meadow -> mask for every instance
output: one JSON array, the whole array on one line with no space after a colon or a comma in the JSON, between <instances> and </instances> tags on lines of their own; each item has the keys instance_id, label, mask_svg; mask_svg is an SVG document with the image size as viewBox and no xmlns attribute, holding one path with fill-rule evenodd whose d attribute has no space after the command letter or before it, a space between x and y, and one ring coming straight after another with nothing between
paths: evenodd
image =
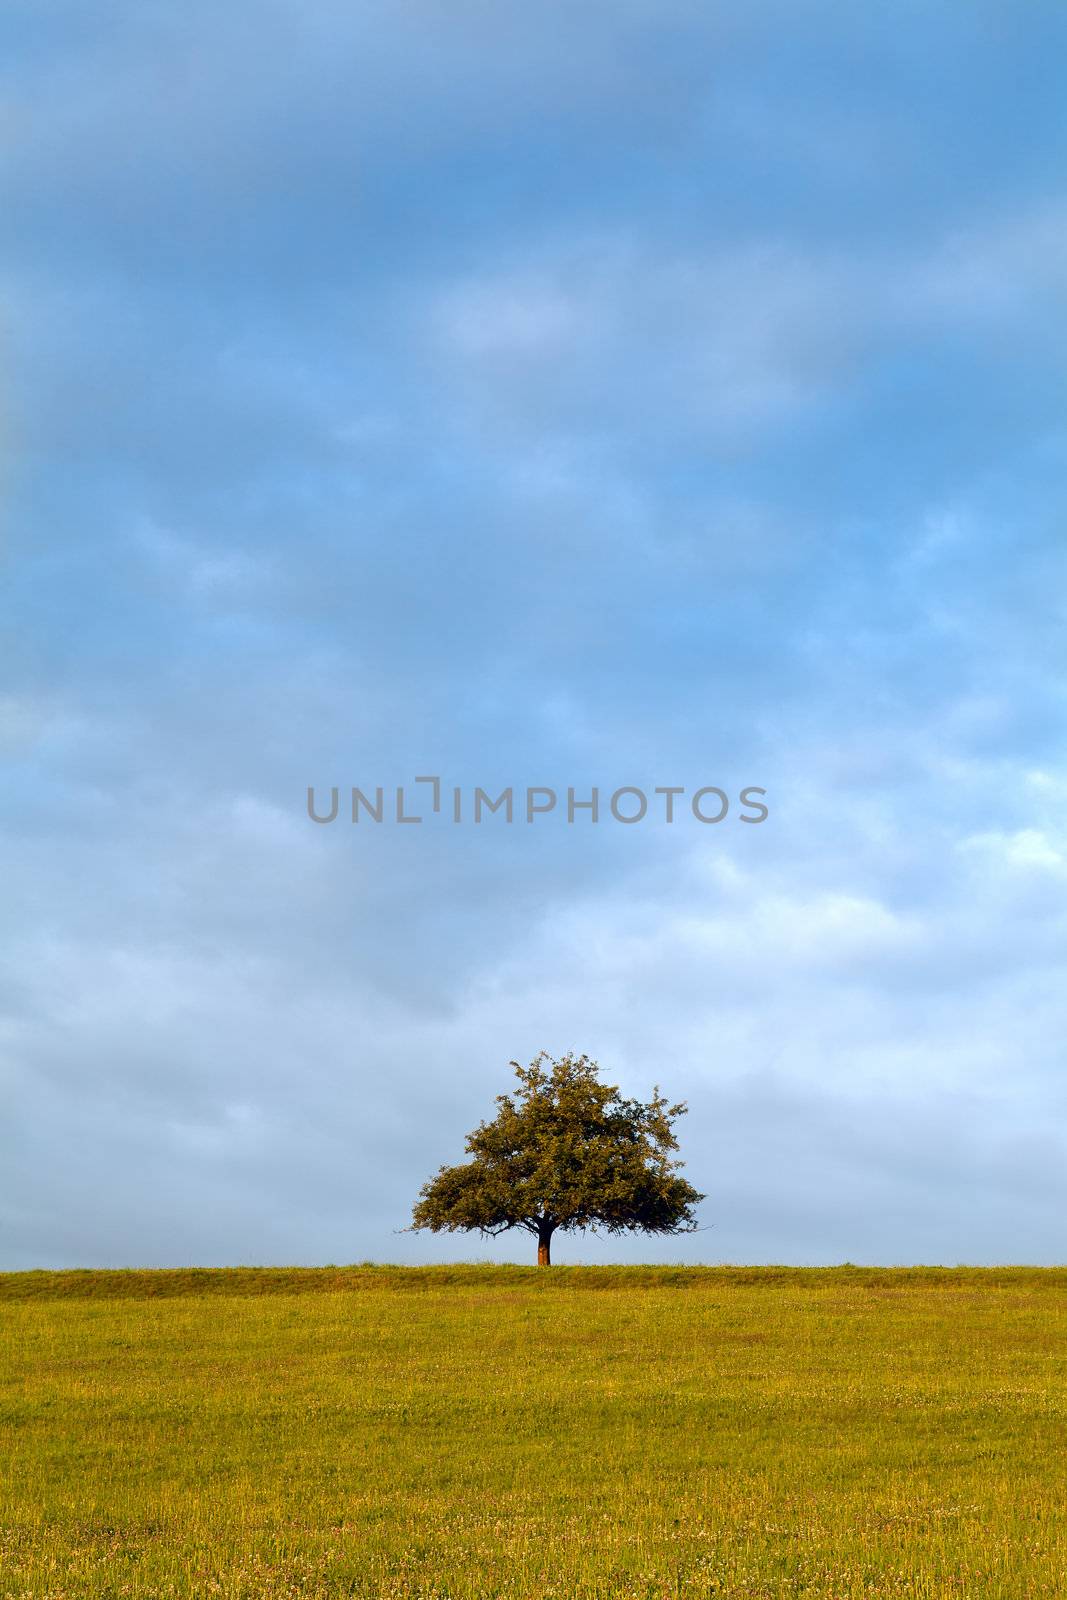
<instances>
[{"instance_id":1,"label":"meadow","mask_svg":"<svg viewBox=\"0 0 1067 1600\"><path fill-rule=\"evenodd\" d=\"M0 1512L0 1596L28 1600L117 1597L325 1597L657 1600L891 1597L1064 1597L1067 1588L1067 1269L389 1268L0 1274L0 1384L3 1503Z\"/></svg>"}]
</instances>

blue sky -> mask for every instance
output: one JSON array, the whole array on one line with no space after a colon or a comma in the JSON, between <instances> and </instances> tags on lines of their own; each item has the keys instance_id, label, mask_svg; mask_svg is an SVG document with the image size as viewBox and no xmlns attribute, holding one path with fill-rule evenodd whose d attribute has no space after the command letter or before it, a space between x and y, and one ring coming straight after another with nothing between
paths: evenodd
<instances>
[{"instance_id":1,"label":"blue sky","mask_svg":"<svg viewBox=\"0 0 1067 1600\"><path fill-rule=\"evenodd\" d=\"M0 1257L4 1266L520 1258L528 1243L402 1234L415 1193L509 1084L509 1059L585 1050L627 1091L687 1098L683 1145L707 1232L665 1242L560 1241L559 1259L1046 1262L1064 1260L1067 814L1064 482L1067 243L1066 13L1054 4L427 4L10 0L0 24L3 573L0 738L4 769ZM315 827L305 815L306 786L402 784L422 772L461 786L764 786L771 812L764 826L641 823Z\"/></svg>"}]
</instances>

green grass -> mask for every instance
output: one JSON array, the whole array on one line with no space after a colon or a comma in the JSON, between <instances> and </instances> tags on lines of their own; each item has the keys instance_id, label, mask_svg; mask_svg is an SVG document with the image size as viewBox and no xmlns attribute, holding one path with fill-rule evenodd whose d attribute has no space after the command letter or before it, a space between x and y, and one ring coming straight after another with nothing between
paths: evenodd
<instances>
[{"instance_id":1,"label":"green grass","mask_svg":"<svg viewBox=\"0 0 1067 1600\"><path fill-rule=\"evenodd\" d=\"M1067 1271L1057 1269L392 1268L0 1275L0 1375L4 1493L0 1529L0 1595L5 1597L328 1596L693 1600L698 1597L1047 1597L1067 1596Z\"/></svg>"}]
</instances>

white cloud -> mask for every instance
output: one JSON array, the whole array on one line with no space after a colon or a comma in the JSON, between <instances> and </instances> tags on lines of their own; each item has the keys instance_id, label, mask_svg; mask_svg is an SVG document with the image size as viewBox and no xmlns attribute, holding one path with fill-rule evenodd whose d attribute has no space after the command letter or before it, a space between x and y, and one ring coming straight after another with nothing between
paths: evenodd
<instances>
[{"instance_id":1,"label":"white cloud","mask_svg":"<svg viewBox=\"0 0 1067 1600\"><path fill-rule=\"evenodd\" d=\"M1009 833L994 831L971 835L961 841L960 849L981 855L997 866L1025 873L1051 873L1055 875L1067 874L1067 851L1057 842L1053 842L1046 833L1036 828L1028 828Z\"/></svg>"}]
</instances>

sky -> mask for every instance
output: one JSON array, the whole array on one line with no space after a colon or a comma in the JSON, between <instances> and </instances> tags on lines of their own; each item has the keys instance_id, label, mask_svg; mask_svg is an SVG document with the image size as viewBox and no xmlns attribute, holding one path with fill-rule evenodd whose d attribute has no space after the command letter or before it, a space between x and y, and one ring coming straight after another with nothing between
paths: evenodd
<instances>
[{"instance_id":1,"label":"sky","mask_svg":"<svg viewBox=\"0 0 1067 1600\"><path fill-rule=\"evenodd\" d=\"M626 1094L684 1099L684 1173L704 1194L698 1234L660 1239L557 1238L557 1261L1053 1263L1067 1260L1066 358L1067 354L1067 14L1059 4L650 0L372 4L367 0L7 0L0 23L0 754L3 776L0 858L0 1267L529 1259L531 1240L406 1232L416 1194L538 1051L587 1053ZM468 814L477 787L518 795L516 819ZM347 820L350 787L386 793L383 822ZM649 794L648 816L624 825L607 807L621 786ZM720 824L695 819L689 797L720 787L732 804ZM307 787L342 797L334 824L308 818ZM737 799L745 785L765 789L766 821L746 826ZM527 786L555 790L557 810L525 820ZM685 789L672 824L653 789ZM423 822L396 823L395 786ZM565 811L597 786L602 812Z\"/></svg>"}]
</instances>

